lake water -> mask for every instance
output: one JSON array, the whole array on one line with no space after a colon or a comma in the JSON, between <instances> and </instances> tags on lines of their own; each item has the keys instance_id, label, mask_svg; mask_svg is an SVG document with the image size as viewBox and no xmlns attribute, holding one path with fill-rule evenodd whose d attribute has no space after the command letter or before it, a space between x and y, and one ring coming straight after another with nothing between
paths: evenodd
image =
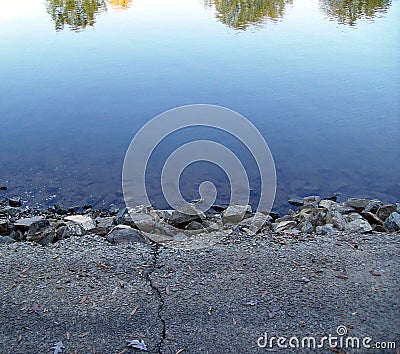
<instances>
[{"instance_id":1,"label":"lake water","mask_svg":"<svg viewBox=\"0 0 400 354\"><path fill-rule=\"evenodd\" d=\"M275 161L278 181L275 209L286 209L288 197L316 194L327 196L340 191L342 200L350 196L376 198L389 202L400 201L400 1L379 1L296 0L289 1L199 0L72 0L64 7L65 0L23 0L15 2L0 0L0 184L9 187L3 195L19 195L31 205L49 205L57 203L67 206L90 203L98 207L123 203L121 191L121 172L125 153L133 137L143 124L164 111L178 106L196 103L210 103L233 109L248 118L266 138ZM201 137L201 130L187 134Z\"/></svg>"}]
</instances>

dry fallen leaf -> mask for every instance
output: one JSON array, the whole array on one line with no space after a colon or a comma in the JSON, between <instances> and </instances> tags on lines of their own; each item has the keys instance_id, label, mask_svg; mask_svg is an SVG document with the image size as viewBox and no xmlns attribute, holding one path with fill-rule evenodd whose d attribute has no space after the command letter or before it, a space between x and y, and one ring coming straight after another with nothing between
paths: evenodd
<instances>
[{"instance_id":1,"label":"dry fallen leaf","mask_svg":"<svg viewBox=\"0 0 400 354\"><path fill-rule=\"evenodd\" d=\"M212 306L210 306L208 310L208 315L211 316L212 314Z\"/></svg>"},{"instance_id":2,"label":"dry fallen leaf","mask_svg":"<svg viewBox=\"0 0 400 354\"><path fill-rule=\"evenodd\" d=\"M343 274L336 274L335 277L342 279L348 279L348 276Z\"/></svg>"},{"instance_id":3,"label":"dry fallen leaf","mask_svg":"<svg viewBox=\"0 0 400 354\"><path fill-rule=\"evenodd\" d=\"M59 257L59 254L57 254L53 256L53 259L55 259Z\"/></svg>"},{"instance_id":4,"label":"dry fallen leaf","mask_svg":"<svg viewBox=\"0 0 400 354\"><path fill-rule=\"evenodd\" d=\"M79 338L83 338L89 335L90 332L85 332L79 335L78 336Z\"/></svg>"},{"instance_id":5,"label":"dry fallen leaf","mask_svg":"<svg viewBox=\"0 0 400 354\"><path fill-rule=\"evenodd\" d=\"M66 333L66 339L69 340L70 340L71 334L68 330Z\"/></svg>"},{"instance_id":6,"label":"dry fallen leaf","mask_svg":"<svg viewBox=\"0 0 400 354\"><path fill-rule=\"evenodd\" d=\"M88 296L88 295L84 295L83 297L79 302L79 304L83 304L86 300L87 302Z\"/></svg>"},{"instance_id":7,"label":"dry fallen leaf","mask_svg":"<svg viewBox=\"0 0 400 354\"><path fill-rule=\"evenodd\" d=\"M170 293L170 291L168 285L165 289L165 292L168 296Z\"/></svg>"},{"instance_id":8,"label":"dry fallen leaf","mask_svg":"<svg viewBox=\"0 0 400 354\"><path fill-rule=\"evenodd\" d=\"M124 286L124 282L125 281L121 280L119 282L120 287L123 288L124 288L125 284Z\"/></svg>"},{"instance_id":9,"label":"dry fallen leaf","mask_svg":"<svg viewBox=\"0 0 400 354\"><path fill-rule=\"evenodd\" d=\"M180 349L175 353L178 354L182 353L182 352L186 349L182 348Z\"/></svg>"},{"instance_id":10,"label":"dry fallen leaf","mask_svg":"<svg viewBox=\"0 0 400 354\"><path fill-rule=\"evenodd\" d=\"M136 311L137 313L138 306L137 306L134 308L133 309L130 314L131 316L135 315Z\"/></svg>"},{"instance_id":11,"label":"dry fallen leaf","mask_svg":"<svg viewBox=\"0 0 400 354\"><path fill-rule=\"evenodd\" d=\"M236 326L237 322L235 318L233 316L232 321L234 326Z\"/></svg>"},{"instance_id":12,"label":"dry fallen leaf","mask_svg":"<svg viewBox=\"0 0 400 354\"><path fill-rule=\"evenodd\" d=\"M17 340L15 347L17 347L20 343L21 342L23 337L22 338L22 334L19 334Z\"/></svg>"},{"instance_id":13,"label":"dry fallen leaf","mask_svg":"<svg viewBox=\"0 0 400 354\"><path fill-rule=\"evenodd\" d=\"M189 264L188 266L188 269L191 270L192 270L192 268Z\"/></svg>"},{"instance_id":14,"label":"dry fallen leaf","mask_svg":"<svg viewBox=\"0 0 400 354\"><path fill-rule=\"evenodd\" d=\"M9 290L10 290L17 286L17 282L16 284L15 282L9 286L8 289Z\"/></svg>"},{"instance_id":15,"label":"dry fallen leaf","mask_svg":"<svg viewBox=\"0 0 400 354\"><path fill-rule=\"evenodd\" d=\"M381 276L382 274L375 272L377 271L371 270L369 271L371 275L376 276Z\"/></svg>"}]
</instances>

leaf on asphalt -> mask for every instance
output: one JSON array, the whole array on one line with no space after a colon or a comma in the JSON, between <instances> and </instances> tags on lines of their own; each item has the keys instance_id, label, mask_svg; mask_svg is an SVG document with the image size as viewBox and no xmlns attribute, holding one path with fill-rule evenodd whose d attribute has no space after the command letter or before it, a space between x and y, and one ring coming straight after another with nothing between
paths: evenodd
<instances>
[{"instance_id":1,"label":"leaf on asphalt","mask_svg":"<svg viewBox=\"0 0 400 354\"><path fill-rule=\"evenodd\" d=\"M119 283L120 287L123 288L124 288L125 285L123 280L120 280Z\"/></svg>"},{"instance_id":2,"label":"leaf on asphalt","mask_svg":"<svg viewBox=\"0 0 400 354\"><path fill-rule=\"evenodd\" d=\"M192 268L189 264L188 266L188 269L191 270L192 270Z\"/></svg>"},{"instance_id":3,"label":"leaf on asphalt","mask_svg":"<svg viewBox=\"0 0 400 354\"><path fill-rule=\"evenodd\" d=\"M57 255L53 256L53 259L55 259L59 257L59 254L55 254Z\"/></svg>"},{"instance_id":4,"label":"leaf on asphalt","mask_svg":"<svg viewBox=\"0 0 400 354\"><path fill-rule=\"evenodd\" d=\"M165 292L168 296L170 293L169 287L167 286L166 285Z\"/></svg>"},{"instance_id":5,"label":"leaf on asphalt","mask_svg":"<svg viewBox=\"0 0 400 354\"><path fill-rule=\"evenodd\" d=\"M138 306L134 307L130 314L131 316L135 315L136 311L137 313Z\"/></svg>"},{"instance_id":6,"label":"leaf on asphalt","mask_svg":"<svg viewBox=\"0 0 400 354\"><path fill-rule=\"evenodd\" d=\"M378 273L374 270L370 270L369 273L374 276L380 276L383 274Z\"/></svg>"},{"instance_id":7,"label":"leaf on asphalt","mask_svg":"<svg viewBox=\"0 0 400 354\"><path fill-rule=\"evenodd\" d=\"M235 318L233 316L232 321L234 326L236 326L237 322Z\"/></svg>"},{"instance_id":8,"label":"leaf on asphalt","mask_svg":"<svg viewBox=\"0 0 400 354\"><path fill-rule=\"evenodd\" d=\"M20 343L21 342L23 337L22 338L22 334L19 334L17 340L16 344L15 345L16 348Z\"/></svg>"},{"instance_id":9,"label":"leaf on asphalt","mask_svg":"<svg viewBox=\"0 0 400 354\"><path fill-rule=\"evenodd\" d=\"M348 276L343 274L336 274L335 277L342 279L348 279Z\"/></svg>"},{"instance_id":10,"label":"leaf on asphalt","mask_svg":"<svg viewBox=\"0 0 400 354\"><path fill-rule=\"evenodd\" d=\"M357 326L359 325L355 324L345 324L346 327L350 329L352 329L356 327Z\"/></svg>"},{"instance_id":11,"label":"leaf on asphalt","mask_svg":"<svg viewBox=\"0 0 400 354\"><path fill-rule=\"evenodd\" d=\"M215 273L215 278L217 279L221 278L220 277L217 271Z\"/></svg>"},{"instance_id":12,"label":"leaf on asphalt","mask_svg":"<svg viewBox=\"0 0 400 354\"><path fill-rule=\"evenodd\" d=\"M179 354L183 352L185 349L183 348L179 349L175 354Z\"/></svg>"},{"instance_id":13,"label":"leaf on asphalt","mask_svg":"<svg viewBox=\"0 0 400 354\"><path fill-rule=\"evenodd\" d=\"M211 305L208 310L208 315L211 316L212 315L212 311L213 309Z\"/></svg>"},{"instance_id":14,"label":"leaf on asphalt","mask_svg":"<svg viewBox=\"0 0 400 354\"><path fill-rule=\"evenodd\" d=\"M127 340L127 347L130 347L141 350L146 351L148 350L147 347L142 339L138 340L134 339L135 340Z\"/></svg>"},{"instance_id":15,"label":"leaf on asphalt","mask_svg":"<svg viewBox=\"0 0 400 354\"><path fill-rule=\"evenodd\" d=\"M83 338L89 335L90 332L85 332L79 335L78 336L79 338Z\"/></svg>"},{"instance_id":16,"label":"leaf on asphalt","mask_svg":"<svg viewBox=\"0 0 400 354\"><path fill-rule=\"evenodd\" d=\"M88 296L89 295L87 295L83 296L83 297L79 302L79 304L83 304L86 300L87 302Z\"/></svg>"},{"instance_id":17,"label":"leaf on asphalt","mask_svg":"<svg viewBox=\"0 0 400 354\"><path fill-rule=\"evenodd\" d=\"M70 340L71 334L68 330L66 333L66 339L69 340Z\"/></svg>"},{"instance_id":18,"label":"leaf on asphalt","mask_svg":"<svg viewBox=\"0 0 400 354\"><path fill-rule=\"evenodd\" d=\"M17 282L16 284L15 282L9 286L8 289L9 290L10 290L17 286Z\"/></svg>"},{"instance_id":19,"label":"leaf on asphalt","mask_svg":"<svg viewBox=\"0 0 400 354\"><path fill-rule=\"evenodd\" d=\"M57 354L62 353L62 349L65 348L62 342L63 341L60 341L56 343L51 349L55 350L54 351L53 354Z\"/></svg>"}]
</instances>

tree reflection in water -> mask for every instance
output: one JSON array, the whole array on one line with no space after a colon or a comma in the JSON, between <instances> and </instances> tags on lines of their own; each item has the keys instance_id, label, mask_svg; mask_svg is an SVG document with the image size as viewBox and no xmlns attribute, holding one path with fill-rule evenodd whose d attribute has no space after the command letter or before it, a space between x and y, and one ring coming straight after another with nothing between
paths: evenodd
<instances>
[{"instance_id":1,"label":"tree reflection in water","mask_svg":"<svg viewBox=\"0 0 400 354\"><path fill-rule=\"evenodd\" d=\"M74 31L78 31L84 29L88 26L93 26L95 23L95 18L97 14L103 11L106 11L106 5L104 0L46 0L46 8L54 22L56 31L59 31L63 29L67 26Z\"/></svg>"},{"instance_id":2,"label":"tree reflection in water","mask_svg":"<svg viewBox=\"0 0 400 354\"><path fill-rule=\"evenodd\" d=\"M359 19L367 19L371 20L375 17L378 17L385 13L391 4L391 0L320 0L320 5L323 11L327 14L329 18L337 20L339 23L354 26Z\"/></svg>"},{"instance_id":3,"label":"tree reflection in water","mask_svg":"<svg viewBox=\"0 0 400 354\"><path fill-rule=\"evenodd\" d=\"M223 23L233 28L241 30L245 30L250 26L259 25L265 22L267 19L275 21L283 17L286 5L291 4L293 0L205 0L206 7L214 5L217 12L216 17Z\"/></svg>"},{"instance_id":4,"label":"tree reflection in water","mask_svg":"<svg viewBox=\"0 0 400 354\"><path fill-rule=\"evenodd\" d=\"M117 9L118 10L125 10L129 8L131 4L132 0L107 0L107 2L113 6L113 8Z\"/></svg>"}]
</instances>

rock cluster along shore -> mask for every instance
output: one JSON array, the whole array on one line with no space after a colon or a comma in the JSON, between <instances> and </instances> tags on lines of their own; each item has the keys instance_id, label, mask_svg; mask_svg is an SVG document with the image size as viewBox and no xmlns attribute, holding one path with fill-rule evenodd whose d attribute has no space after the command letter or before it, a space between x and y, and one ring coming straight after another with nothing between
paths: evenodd
<instances>
[{"instance_id":1,"label":"rock cluster along shore","mask_svg":"<svg viewBox=\"0 0 400 354\"><path fill-rule=\"evenodd\" d=\"M8 243L29 241L44 245L75 236L93 234L105 237L111 243L137 242L154 243L182 242L194 239L200 235L219 234L227 237L233 233L248 236L258 233L269 234L323 234L332 235L340 232L345 233L395 232L400 230L400 203L386 204L378 200L351 198L344 202L338 203L335 197L323 199L319 196L310 196L300 199L292 199L288 202L297 208L282 216L273 212L266 214L259 212L253 213L250 205L214 206L205 213L199 210L199 202L190 204L183 212L168 210L155 210L151 207L139 206L132 208L119 209L112 205L106 210L93 210L90 205L65 209L57 205L44 210L24 209L19 198L11 198L0 201L0 243Z\"/></svg>"}]
</instances>

